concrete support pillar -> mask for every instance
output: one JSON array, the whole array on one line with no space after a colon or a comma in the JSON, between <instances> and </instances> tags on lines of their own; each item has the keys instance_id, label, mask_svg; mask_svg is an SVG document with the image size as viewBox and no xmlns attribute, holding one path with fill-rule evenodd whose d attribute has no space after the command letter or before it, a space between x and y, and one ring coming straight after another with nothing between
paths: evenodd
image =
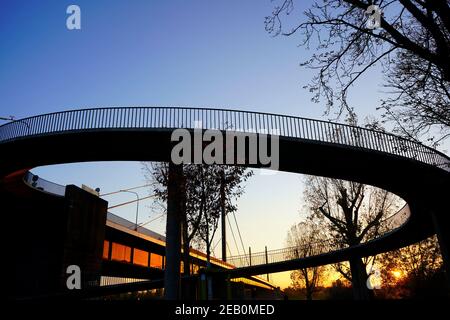
<instances>
[{"instance_id":1,"label":"concrete support pillar","mask_svg":"<svg viewBox=\"0 0 450 320\"><path fill-rule=\"evenodd\" d=\"M182 210L182 203L184 188L183 169L182 165L175 165L170 162L169 167L168 196L167 205L166 239L166 266L164 276L165 299L170 300L175 300L180 298L180 272L181 250L181 234Z\"/></svg>"}]
</instances>

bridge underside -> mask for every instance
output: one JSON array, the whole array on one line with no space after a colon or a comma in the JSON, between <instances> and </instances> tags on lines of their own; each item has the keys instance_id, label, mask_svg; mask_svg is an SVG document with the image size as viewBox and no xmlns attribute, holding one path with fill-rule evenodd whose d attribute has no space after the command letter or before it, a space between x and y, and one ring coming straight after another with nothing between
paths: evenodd
<instances>
[{"instance_id":1,"label":"bridge underside","mask_svg":"<svg viewBox=\"0 0 450 320\"><path fill-rule=\"evenodd\" d=\"M238 277L283 271L344 261L355 256L368 256L403 247L429 237L435 233L433 218L441 222L443 232L449 235L447 217L449 213L447 198L450 187L449 173L430 165L406 158L366 149L317 141L279 136L279 170L283 171L329 177L353 181L376 186L394 193L401 197L409 204L411 211L410 219L400 228L377 239L362 245L317 256L260 266L248 267L224 271L234 277ZM1 147L3 157L0 167L0 177L4 180L9 174L22 170L44 165L79 162L96 161L169 161L172 146L171 137L172 129L100 129L96 130L70 131L40 136L19 138L11 142L4 142ZM118 267L106 264L104 268L109 268L112 275ZM9 192L0 186L2 197ZM247 164L246 166L258 168L261 164ZM6 212L6 216L12 213Z\"/></svg>"}]
</instances>

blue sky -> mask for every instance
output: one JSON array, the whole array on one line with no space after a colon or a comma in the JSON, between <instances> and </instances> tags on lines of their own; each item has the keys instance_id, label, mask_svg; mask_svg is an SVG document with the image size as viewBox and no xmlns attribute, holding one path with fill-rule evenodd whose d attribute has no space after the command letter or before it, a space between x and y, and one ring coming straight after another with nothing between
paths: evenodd
<instances>
[{"instance_id":1,"label":"blue sky","mask_svg":"<svg viewBox=\"0 0 450 320\"><path fill-rule=\"evenodd\" d=\"M300 67L299 63L313 53L298 46L299 37L273 37L264 30L264 17L271 13L274 3L269 0L235 1L118 1L108 0L38 1L2 0L0 4L0 116L13 115L18 118L49 112L89 107L112 106L196 106L229 108L270 112L316 118L321 118L324 110L323 105L311 103L310 94L302 88L312 77L312 71ZM270 176L255 175L247 184L246 194L239 201L238 218L246 247L252 246L252 252L263 251L266 244L270 249L283 248L288 228L300 219L302 187L300 175L278 173ZM44 178L61 183L85 184L100 188L105 192L139 185L144 183L139 163L110 162L100 163L63 165L34 169ZM382 75L376 72L361 81L349 97L362 117L374 113L382 90L379 84ZM75 3L81 7L81 30L68 31L66 27L66 7ZM133 220L135 207L131 205L113 212ZM133 199L132 194L121 194L108 199L112 204ZM139 221L145 221L157 214L148 211L142 203ZM156 221L151 227L160 232L164 232L164 221ZM302 1L297 4L297 13L308 6L311 1ZM147 190L140 190L143 197Z\"/></svg>"},{"instance_id":2,"label":"blue sky","mask_svg":"<svg viewBox=\"0 0 450 320\"><path fill-rule=\"evenodd\" d=\"M5 0L0 5L0 84L2 114L24 117L33 114L73 108L119 105L177 105L227 107L284 113L319 118L323 112L322 106L310 103L310 94L301 88L312 77L312 71L299 67L300 62L310 53L298 47L299 37L273 37L264 30L264 17L270 14L274 4L270 0L244 1L74 1L20 1ZM376 103L377 89L375 85L371 90L355 91L353 99L363 113ZM74 2L81 7L82 30L66 30L66 7ZM300 9L307 5L302 1ZM373 78L369 86L374 86Z\"/></svg>"}]
</instances>

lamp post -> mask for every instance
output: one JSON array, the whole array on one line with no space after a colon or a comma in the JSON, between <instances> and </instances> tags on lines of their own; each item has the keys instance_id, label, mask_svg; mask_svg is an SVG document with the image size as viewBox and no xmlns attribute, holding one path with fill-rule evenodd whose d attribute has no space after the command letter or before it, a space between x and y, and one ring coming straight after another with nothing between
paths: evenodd
<instances>
[{"instance_id":1,"label":"lamp post","mask_svg":"<svg viewBox=\"0 0 450 320\"><path fill-rule=\"evenodd\" d=\"M138 193L133 191L125 190L119 190L119 192L126 192L131 193L135 195L137 199L136 202L137 203L136 210L136 214L135 227L135 231L137 231L138 227L138 219L139 203L140 199Z\"/></svg>"}]
</instances>

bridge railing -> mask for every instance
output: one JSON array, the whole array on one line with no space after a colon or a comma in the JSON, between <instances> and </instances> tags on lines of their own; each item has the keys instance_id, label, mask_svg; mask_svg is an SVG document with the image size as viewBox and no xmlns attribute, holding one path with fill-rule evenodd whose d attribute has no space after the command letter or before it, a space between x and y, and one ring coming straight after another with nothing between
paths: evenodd
<instances>
[{"instance_id":1,"label":"bridge railing","mask_svg":"<svg viewBox=\"0 0 450 320\"><path fill-rule=\"evenodd\" d=\"M25 183L26 183L30 186L41 191L60 196L65 196L66 187L62 185L46 180L42 178L37 175L34 175L32 172L28 171L25 175L23 179Z\"/></svg>"},{"instance_id":2,"label":"bridge railing","mask_svg":"<svg viewBox=\"0 0 450 320\"><path fill-rule=\"evenodd\" d=\"M260 265L291 260L316 255L327 253L334 250L340 249L337 245L335 239L327 239L320 241L312 242L299 246L294 246L278 249L241 255L231 256L227 258L227 263L234 265L236 267L242 267ZM410 216L410 210L408 204L405 204L402 208L395 213L379 221L380 231L381 231L374 239L379 237L402 226Z\"/></svg>"},{"instance_id":3,"label":"bridge railing","mask_svg":"<svg viewBox=\"0 0 450 320\"><path fill-rule=\"evenodd\" d=\"M231 256L227 258L227 263L233 264L237 267L242 267L260 265L291 260L298 258L306 258L304 257L325 253L330 251L332 244L331 240L326 240L313 243L310 243L306 246L295 246L272 250L254 253L247 255ZM303 253L307 252L307 254Z\"/></svg>"},{"instance_id":4,"label":"bridge railing","mask_svg":"<svg viewBox=\"0 0 450 320\"><path fill-rule=\"evenodd\" d=\"M163 108L159 107L116 107L110 108L83 109L45 114L13 121L0 126L0 143L23 137L50 134L76 130L117 129L174 128L232 130L246 133L273 134L277 135L344 145L378 151L396 155L412 159L450 171L450 159L445 155L422 144L387 133L370 129L320 120L315 120L291 116L235 110L178 107Z\"/></svg>"}]
</instances>

